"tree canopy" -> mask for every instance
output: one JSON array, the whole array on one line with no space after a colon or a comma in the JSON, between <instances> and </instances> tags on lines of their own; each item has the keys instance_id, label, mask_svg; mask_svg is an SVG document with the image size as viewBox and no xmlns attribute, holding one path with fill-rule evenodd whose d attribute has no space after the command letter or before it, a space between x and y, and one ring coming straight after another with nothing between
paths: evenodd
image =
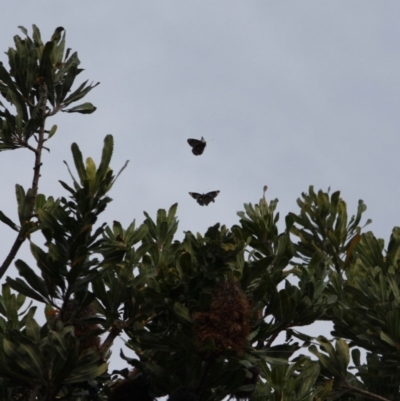
<instances>
[{"instance_id":1,"label":"tree canopy","mask_svg":"<svg viewBox=\"0 0 400 401\"><path fill-rule=\"evenodd\" d=\"M363 222L366 205L360 199L355 216L350 217L339 191L317 191L311 186L297 201L299 210L285 216L283 230L278 228L278 199L267 201L265 194L258 202L245 204L236 224L229 228L218 222L203 234L186 231L183 240L177 240L177 203L153 217L146 213L143 223L126 222L98 225L98 218L111 200L108 194L122 170L116 174L110 166L113 150L113 136L106 135L99 165L89 156L85 161L77 143L72 143L71 150L75 171L70 170L71 183L60 181L66 195L58 198L38 192L43 153L58 127L47 123L59 112L90 114L96 109L90 102L79 103L97 85L86 81L75 87L75 79L82 70L77 53L66 48L64 28L58 27L49 41L43 42L38 28L34 24L31 35L21 26L23 37L14 36L14 47L7 51L9 69L0 62L0 150L29 149L34 157L32 184L28 189L16 184L17 223L0 211L1 229L15 231L15 243L5 252L0 270L3 281L0 299L0 400L148 401L165 396L172 401L218 401L229 398L263 401L396 400L400 399L400 228L394 227L388 244L363 230L369 221ZM129 338L119 356L125 369L110 371L108 363L114 340L123 333ZM333 324L332 337L305 334L301 329L319 321ZM30 247L35 267L16 257L24 242ZM13 264L18 269L18 278L5 277L7 270Z\"/></svg>"}]
</instances>

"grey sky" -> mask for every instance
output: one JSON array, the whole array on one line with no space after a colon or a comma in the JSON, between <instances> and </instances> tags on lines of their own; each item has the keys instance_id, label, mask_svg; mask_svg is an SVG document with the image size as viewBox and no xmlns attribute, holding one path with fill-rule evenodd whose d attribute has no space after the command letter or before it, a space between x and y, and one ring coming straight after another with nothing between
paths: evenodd
<instances>
[{"instance_id":1,"label":"grey sky","mask_svg":"<svg viewBox=\"0 0 400 401\"><path fill-rule=\"evenodd\" d=\"M238 221L236 212L243 209L243 202L259 202L264 184L268 185L267 199L278 198L281 220L290 211L297 211L296 200L312 184L317 189L341 190L343 199L347 201L350 215L355 213L358 199L363 199L368 207L365 217L374 219L369 229L387 241L393 226L399 225L400 69L400 1L307 1L283 2L222 0L218 1L103 1L71 2L2 0L0 32L0 61L7 62L4 54L21 24L30 30L33 23L40 28L44 40L48 40L57 26L63 26L67 33L67 46L78 52L84 72L78 83L86 79L102 83L86 98L99 108L91 116L69 115L57 116L48 122L59 125L58 132L50 143L51 153L45 154L40 191L48 195L65 195L57 179L70 180L62 159L72 164L70 144L77 141L85 156L92 156L98 163L104 135L114 134L115 148L112 166L117 172L128 158L129 164L109 195L116 200L109 205L102 221L119 220L126 227L132 219L143 222L143 209L155 216L156 210L178 202L179 236L185 230L204 232L207 227L218 222L231 226ZM33 157L26 151L0 153L0 168L3 173L0 209L15 219L14 186L17 182L27 187L31 180ZM202 208L188 195L189 191L206 192L221 190L216 202ZM200 158L193 156L185 140L202 136L207 140L206 150ZM12 233L2 227L2 248L5 253L14 239Z\"/></svg>"}]
</instances>

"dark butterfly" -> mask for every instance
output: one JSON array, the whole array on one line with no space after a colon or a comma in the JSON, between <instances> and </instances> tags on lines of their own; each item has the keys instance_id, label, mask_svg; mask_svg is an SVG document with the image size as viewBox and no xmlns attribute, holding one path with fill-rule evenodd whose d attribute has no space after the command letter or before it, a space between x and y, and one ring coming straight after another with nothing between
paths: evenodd
<instances>
[{"instance_id":1,"label":"dark butterfly","mask_svg":"<svg viewBox=\"0 0 400 401\"><path fill-rule=\"evenodd\" d=\"M206 193L207 194L202 194L190 192L189 193L195 200L196 198L197 203L202 206L206 205L206 206L211 202L215 202L215 200L214 200L219 193L220 191L218 190L216 191L214 191Z\"/></svg>"},{"instance_id":2,"label":"dark butterfly","mask_svg":"<svg viewBox=\"0 0 400 401\"><path fill-rule=\"evenodd\" d=\"M189 139L187 140L189 144L192 148L192 153L197 156L202 154L206 146L206 142L202 136L201 140L193 139Z\"/></svg>"}]
</instances>

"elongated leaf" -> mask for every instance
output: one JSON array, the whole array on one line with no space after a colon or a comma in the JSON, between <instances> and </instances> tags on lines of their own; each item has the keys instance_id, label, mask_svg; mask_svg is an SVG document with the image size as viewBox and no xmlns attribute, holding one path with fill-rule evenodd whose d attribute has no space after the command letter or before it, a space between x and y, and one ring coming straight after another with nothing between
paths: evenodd
<instances>
[{"instance_id":1,"label":"elongated leaf","mask_svg":"<svg viewBox=\"0 0 400 401\"><path fill-rule=\"evenodd\" d=\"M48 41L44 46L40 58L39 70L38 74L40 78L44 79L44 83L46 84L47 93L46 91L47 98L53 106L55 105L54 100L54 84L53 75L52 54L56 45L53 41ZM40 98L39 103L43 100Z\"/></svg>"},{"instance_id":2,"label":"elongated leaf","mask_svg":"<svg viewBox=\"0 0 400 401\"><path fill-rule=\"evenodd\" d=\"M80 180L82 186L87 179L87 176L85 166L83 162L83 159L82 154L77 144L73 143L71 146L71 150L73 155L75 166L77 170Z\"/></svg>"},{"instance_id":3,"label":"elongated leaf","mask_svg":"<svg viewBox=\"0 0 400 401\"><path fill-rule=\"evenodd\" d=\"M41 338L40 333L40 327L37 322L32 318L34 317L31 317L26 320L25 328L26 326L26 333L30 339L36 343L40 343L39 342Z\"/></svg>"},{"instance_id":4,"label":"elongated leaf","mask_svg":"<svg viewBox=\"0 0 400 401\"><path fill-rule=\"evenodd\" d=\"M170 226L176 222L176 215L178 204L176 203L172 205L168 211L167 221Z\"/></svg>"},{"instance_id":5,"label":"elongated leaf","mask_svg":"<svg viewBox=\"0 0 400 401\"><path fill-rule=\"evenodd\" d=\"M93 84L95 85L92 84L85 88L83 87L86 85L87 81L85 81L82 85L67 98L65 100L63 103L63 107L66 107L72 103L77 101L81 99L89 92L98 85L99 85L99 83ZM78 73L82 71L78 70Z\"/></svg>"},{"instance_id":6,"label":"elongated leaf","mask_svg":"<svg viewBox=\"0 0 400 401\"><path fill-rule=\"evenodd\" d=\"M380 333L380 338L389 344L394 347L396 347L397 344L396 343L392 338L382 331Z\"/></svg>"},{"instance_id":7,"label":"elongated leaf","mask_svg":"<svg viewBox=\"0 0 400 401\"><path fill-rule=\"evenodd\" d=\"M19 29L27 36L28 36L28 32L27 29L22 26L18 26Z\"/></svg>"},{"instance_id":8,"label":"elongated leaf","mask_svg":"<svg viewBox=\"0 0 400 401\"><path fill-rule=\"evenodd\" d=\"M34 23L32 26L33 35L33 39L36 46L36 47L40 47L39 48L43 46L43 41L42 43L40 31L36 25Z\"/></svg>"},{"instance_id":9,"label":"elongated leaf","mask_svg":"<svg viewBox=\"0 0 400 401\"><path fill-rule=\"evenodd\" d=\"M323 400L327 400L328 398L331 394L333 389L334 379L330 379L332 380L328 380L323 386L323 387L317 390L316 393L318 396L318 398L316 399Z\"/></svg>"},{"instance_id":10,"label":"elongated leaf","mask_svg":"<svg viewBox=\"0 0 400 401\"><path fill-rule=\"evenodd\" d=\"M34 291L42 295L45 300L49 296L44 280L39 277L26 263L21 260L17 260L15 263L20 275L24 278Z\"/></svg>"},{"instance_id":11,"label":"elongated leaf","mask_svg":"<svg viewBox=\"0 0 400 401\"><path fill-rule=\"evenodd\" d=\"M92 366L89 366L84 369L76 369L69 377L64 380L64 383L68 384L84 382L90 380L94 379L99 376L106 372L108 367L107 363L103 363L100 365L93 363Z\"/></svg>"},{"instance_id":12,"label":"elongated leaf","mask_svg":"<svg viewBox=\"0 0 400 401\"><path fill-rule=\"evenodd\" d=\"M57 130L57 125L53 125L48 134L48 138L50 139L56 132Z\"/></svg>"},{"instance_id":13,"label":"elongated leaf","mask_svg":"<svg viewBox=\"0 0 400 401\"><path fill-rule=\"evenodd\" d=\"M42 356L40 349L32 344L32 345L25 344L21 344L19 349L29 356L29 360L26 361L25 369L34 377L41 378L45 375L46 370L43 363Z\"/></svg>"},{"instance_id":14,"label":"elongated leaf","mask_svg":"<svg viewBox=\"0 0 400 401\"><path fill-rule=\"evenodd\" d=\"M9 286L16 291L17 291L21 293L26 296L43 303L48 303L46 299L44 298L38 293L33 290L23 281L19 278L15 279L11 279L10 277L7 277L6 281Z\"/></svg>"},{"instance_id":15,"label":"elongated leaf","mask_svg":"<svg viewBox=\"0 0 400 401\"><path fill-rule=\"evenodd\" d=\"M99 167L97 171L97 180L103 180L105 175L109 168L109 166L113 152L114 143L113 142L113 136L111 135L107 135L104 140L104 145L103 147L101 161Z\"/></svg>"},{"instance_id":16,"label":"elongated leaf","mask_svg":"<svg viewBox=\"0 0 400 401\"><path fill-rule=\"evenodd\" d=\"M58 97L57 102L59 105L64 102L64 101L74 82L77 75L77 64L70 66L67 73L62 75L64 75L64 79L62 83L61 89Z\"/></svg>"},{"instance_id":17,"label":"elongated leaf","mask_svg":"<svg viewBox=\"0 0 400 401\"><path fill-rule=\"evenodd\" d=\"M86 160L86 175L88 180L90 184L90 189L92 194L95 187L96 181L95 182L96 174L96 165L92 158L88 157Z\"/></svg>"},{"instance_id":18,"label":"elongated leaf","mask_svg":"<svg viewBox=\"0 0 400 401\"><path fill-rule=\"evenodd\" d=\"M331 358L326 355L326 354L322 353L317 350L316 346L312 345L309 347L309 351L316 356L323 367L327 369L330 373L336 377L340 377L342 376L342 372L340 371L340 367L338 366L337 361L335 358Z\"/></svg>"},{"instance_id":19,"label":"elongated leaf","mask_svg":"<svg viewBox=\"0 0 400 401\"><path fill-rule=\"evenodd\" d=\"M59 181L59 182L64 188L65 189L71 193L73 195L77 194L76 193L76 191L74 189L64 182L60 180ZM79 185L77 181L74 178L74 181L75 185Z\"/></svg>"},{"instance_id":20,"label":"elongated leaf","mask_svg":"<svg viewBox=\"0 0 400 401\"><path fill-rule=\"evenodd\" d=\"M174 311L176 314L189 322L191 322L192 321L188 308L178 302L175 302L174 307Z\"/></svg>"},{"instance_id":21,"label":"elongated leaf","mask_svg":"<svg viewBox=\"0 0 400 401\"><path fill-rule=\"evenodd\" d=\"M349 345L342 339L338 339L336 342L336 349L338 361L342 372L343 377L346 377L346 373L350 359Z\"/></svg>"},{"instance_id":22,"label":"elongated leaf","mask_svg":"<svg viewBox=\"0 0 400 401\"><path fill-rule=\"evenodd\" d=\"M57 220L54 209L50 212L46 210L42 209L39 209L38 214L39 215L40 227L42 229L50 229L52 233L52 236L56 238L60 238L62 237L64 233L64 229L60 223ZM33 247L32 245L31 248Z\"/></svg>"},{"instance_id":23,"label":"elongated leaf","mask_svg":"<svg viewBox=\"0 0 400 401\"><path fill-rule=\"evenodd\" d=\"M20 223L22 224L26 221L24 213L25 209L25 201L26 199L25 192L22 186L17 184L16 187L16 195L18 206L18 212Z\"/></svg>"},{"instance_id":24,"label":"elongated leaf","mask_svg":"<svg viewBox=\"0 0 400 401\"><path fill-rule=\"evenodd\" d=\"M19 232L17 225L2 212L0 210L0 221L7 225L15 231Z\"/></svg>"},{"instance_id":25,"label":"elongated leaf","mask_svg":"<svg viewBox=\"0 0 400 401\"><path fill-rule=\"evenodd\" d=\"M63 110L62 111L64 112L71 113L90 114L94 112L97 108L91 103L87 102L69 109Z\"/></svg>"}]
</instances>

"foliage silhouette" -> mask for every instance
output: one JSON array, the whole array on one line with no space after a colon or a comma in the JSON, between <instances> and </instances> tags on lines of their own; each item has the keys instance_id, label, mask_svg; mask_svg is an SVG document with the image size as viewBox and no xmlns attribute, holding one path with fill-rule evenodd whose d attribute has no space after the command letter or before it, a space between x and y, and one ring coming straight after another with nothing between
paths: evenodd
<instances>
[{"instance_id":1,"label":"foliage silhouette","mask_svg":"<svg viewBox=\"0 0 400 401\"><path fill-rule=\"evenodd\" d=\"M7 106L0 102L0 150L30 149L34 155L34 173L31 188L16 185L18 224L0 211L0 220L6 228L17 232L17 238L0 270L2 276L14 260L19 274L17 278L6 277L0 298L0 399L5 401L20 400L149 400L164 396L172 400L219 401L229 397L262 401L295 400L398 400L400 396L399 348L400 338L400 228L394 228L387 248L370 232L363 233L360 224L367 206L360 200L356 215L348 218L347 207L339 192L315 191L312 186L298 200L299 212L286 215L283 231L278 228L277 199L267 202L265 195L255 204L245 204L237 224L230 228L218 223L208 229L204 235L187 232L181 241L174 238L178 228L177 204L158 211L155 219L145 212L144 222L98 224L97 219L111 201L108 195L118 176L110 167L114 137L106 136L99 166L90 158L84 160L77 143L71 147L77 178L70 170L72 183L60 182L68 195L57 199L38 193L42 152L58 127L46 128L47 119L60 112L89 114L96 108L88 102L72 106L97 85L85 82L73 90L74 79L81 71L77 54L65 49L65 31L60 26L44 45L38 28L33 26L32 38L23 27L24 38L14 36L15 47L8 50L9 71L0 64L0 92ZM123 332L127 337L126 348L136 353L133 359L121 351L120 356L128 368L115 372L109 372L108 360L113 343ZM333 322L332 339L307 335L301 329L318 321ZM15 257L26 239L29 243L36 267ZM42 305L42 309L31 305L33 300Z\"/></svg>"}]
</instances>

